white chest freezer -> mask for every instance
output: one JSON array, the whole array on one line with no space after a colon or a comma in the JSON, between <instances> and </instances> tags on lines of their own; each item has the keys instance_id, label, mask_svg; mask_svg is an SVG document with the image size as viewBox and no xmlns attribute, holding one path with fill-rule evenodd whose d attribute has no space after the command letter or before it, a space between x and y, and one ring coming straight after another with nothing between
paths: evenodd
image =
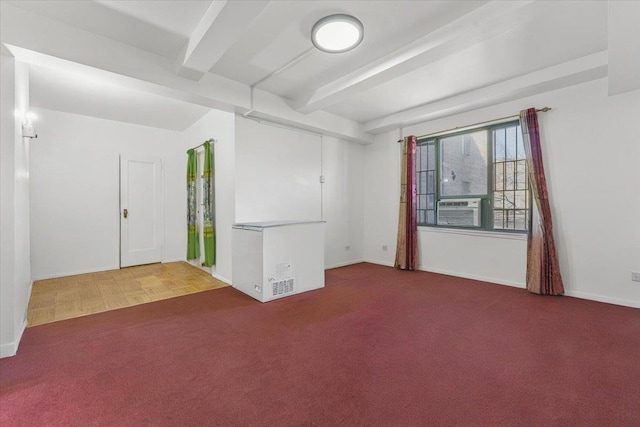
<instances>
[{"instance_id":1,"label":"white chest freezer","mask_svg":"<svg viewBox=\"0 0 640 427\"><path fill-rule=\"evenodd\" d=\"M232 233L232 286L257 300L264 302L324 287L324 249L325 221L271 221L233 224Z\"/></svg>"}]
</instances>

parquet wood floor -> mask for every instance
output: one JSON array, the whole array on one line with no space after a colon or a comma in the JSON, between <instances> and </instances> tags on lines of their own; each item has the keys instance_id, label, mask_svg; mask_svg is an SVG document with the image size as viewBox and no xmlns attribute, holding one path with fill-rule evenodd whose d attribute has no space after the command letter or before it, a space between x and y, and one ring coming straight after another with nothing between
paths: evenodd
<instances>
[{"instance_id":1,"label":"parquet wood floor","mask_svg":"<svg viewBox=\"0 0 640 427\"><path fill-rule=\"evenodd\" d=\"M214 278L208 273L185 262L174 262L162 264L154 264L38 281L34 283L29 303L27 318L29 327L47 323L156 301L228 286L227 284Z\"/></svg>"}]
</instances>

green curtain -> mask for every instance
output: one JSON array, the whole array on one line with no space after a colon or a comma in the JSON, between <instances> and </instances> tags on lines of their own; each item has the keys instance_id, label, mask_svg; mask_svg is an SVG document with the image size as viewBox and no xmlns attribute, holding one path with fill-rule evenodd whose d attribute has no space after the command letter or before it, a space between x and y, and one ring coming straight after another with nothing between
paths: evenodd
<instances>
[{"instance_id":1,"label":"green curtain","mask_svg":"<svg viewBox=\"0 0 640 427\"><path fill-rule=\"evenodd\" d=\"M199 237L197 223L197 211L196 188L197 164L196 154L194 148L187 151L188 156L187 173L187 224L188 228L187 235L187 259L196 259L200 257Z\"/></svg>"},{"instance_id":2,"label":"green curtain","mask_svg":"<svg viewBox=\"0 0 640 427\"><path fill-rule=\"evenodd\" d=\"M204 247L205 258L203 266L211 266L215 265L216 259L215 224L215 181L214 154L210 142L204 142L204 162L202 179L203 181L203 225Z\"/></svg>"}]
</instances>

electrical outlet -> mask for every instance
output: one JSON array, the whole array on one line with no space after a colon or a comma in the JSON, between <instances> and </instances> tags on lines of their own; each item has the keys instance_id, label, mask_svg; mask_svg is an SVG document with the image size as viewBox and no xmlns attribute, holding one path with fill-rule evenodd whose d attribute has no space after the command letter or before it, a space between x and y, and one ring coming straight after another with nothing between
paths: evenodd
<instances>
[{"instance_id":1,"label":"electrical outlet","mask_svg":"<svg viewBox=\"0 0 640 427\"><path fill-rule=\"evenodd\" d=\"M388 246L387 245L383 245L382 248L383 251L387 251L388 250Z\"/></svg>"},{"instance_id":2,"label":"electrical outlet","mask_svg":"<svg viewBox=\"0 0 640 427\"><path fill-rule=\"evenodd\" d=\"M640 272L633 272L632 270L632 281L640 282Z\"/></svg>"}]
</instances>

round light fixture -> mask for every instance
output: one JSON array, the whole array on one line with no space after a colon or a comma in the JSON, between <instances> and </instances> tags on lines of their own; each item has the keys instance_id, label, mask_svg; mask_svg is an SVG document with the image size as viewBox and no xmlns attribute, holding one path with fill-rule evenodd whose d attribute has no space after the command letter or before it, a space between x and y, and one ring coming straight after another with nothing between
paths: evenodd
<instances>
[{"instance_id":1,"label":"round light fixture","mask_svg":"<svg viewBox=\"0 0 640 427\"><path fill-rule=\"evenodd\" d=\"M363 38L364 34L363 24L359 20L352 16L343 14L335 14L323 18L316 22L312 29L311 38L315 47L325 52L332 53L339 53L348 51L359 45Z\"/></svg>"}]
</instances>

